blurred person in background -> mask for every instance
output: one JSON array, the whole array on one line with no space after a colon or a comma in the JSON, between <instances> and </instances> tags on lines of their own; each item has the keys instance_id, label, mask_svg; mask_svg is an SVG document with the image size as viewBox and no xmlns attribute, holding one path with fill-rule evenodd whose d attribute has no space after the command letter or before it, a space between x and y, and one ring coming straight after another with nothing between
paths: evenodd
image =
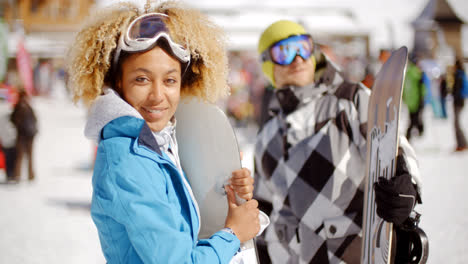
<instances>
[{"instance_id":1,"label":"blurred person in background","mask_svg":"<svg viewBox=\"0 0 468 264\"><path fill-rule=\"evenodd\" d=\"M463 109L465 97L464 93L464 89L468 89L468 82L467 77L461 59L457 59L455 63L454 83L452 93L453 98L454 118L454 125L456 141L456 147L455 151L464 151L468 149L468 144L460 123L460 115Z\"/></svg>"},{"instance_id":2,"label":"blurred person in background","mask_svg":"<svg viewBox=\"0 0 468 264\"><path fill-rule=\"evenodd\" d=\"M12 106L8 101L0 98L0 143L5 159L5 170L7 178L6 179L7 181L11 181L15 179L15 175L14 173L15 169L16 151L16 138L17 134L16 129L14 125L11 121Z\"/></svg>"},{"instance_id":3,"label":"blurred person in background","mask_svg":"<svg viewBox=\"0 0 468 264\"><path fill-rule=\"evenodd\" d=\"M439 88L440 94L441 113L441 118L446 119L447 117L446 103L446 99L448 94L448 88L447 77L447 73L445 73L441 75Z\"/></svg>"},{"instance_id":4,"label":"blurred person in background","mask_svg":"<svg viewBox=\"0 0 468 264\"><path fill-rule=\"evenodd\" d=\"M372 59L368 65L367 68L369 68L369 70L365 72L368 72L372 74L373 74L374 77L376 77L380 70L383 64L390 58L391 54L391 53L390 49L386 48L380 48L379 53L376 59Z\"/></svg>"},{"instance_id":5,"label":"blurred person in background","mask_svg":"<svg viewBox=\"0 0 468 264\"><path fill-rule=\"evenodd\" d=\"M424 83L422 70L418 67L417 63L417 59L414 54L410 54L410 57L407 66L403 89L402 100L407 106L409 114L409 118L410 122L406 132L406 136L409 141L412 136L412 131L416 129L418 137L423 135L424 129L424 125L422 116L424 107L424 101L426 93L426 87Z\"/></svg>"},{"instance_id":6,"label":"blurred person in background","mask_svg":"<svg viewBox=\"0 0 468 264\"><path fill-rule=\"evenodd\" d=\"M279 107L258 133L255 148L255 183L254 196L259 202L261 211L270 212L271 223L262 239L256 239L262 263L360 263L365 176L366 156L366 123L370 90L360 83L349 82L331 61L318 50L311 35L299 24L284 19L271 24L260 36L258 51L262 59L262 70L272 85ZM401 135L396 177L389 180L381 180L376 185L377 211L382 218L400 227L408 218L419 198L419 172L414 152L406 139Z\"/></svg>"},{"instance_id":7,"label":"blurred person in background","mask_svg":"<svg viewBox=\"0 0 468 264\"><path fill-rule=\"evenodd\" d=\"M226 189L229 207L224 227L207 239L199 239L200 215L197 202L186 178L179 159L175 128L177 121L174 116L181 97L194 96L202 100L214 102L222 96L228 94L227 75L227 61L224 42L224 32L199 11L186 7L176 1L165 1L152 8L149 2L145 5L145 12L140 12L135 4L121 5L117 4L90 18L87 25L78 33L70 53L69 82L74 92L74 98L92 104L85 129L85 136L99 143L92 182L93 192L91 207L91 215L97 228L103 253L108 263L229 263L240 248L240 243L251 239L259 232L258 203L252 199L253 180L248 169L235 170ZM241 205L236 205L234 193L249 201Z\"/></svg>"},{"instance_id":8,"label":"blurred person in background","mask_svg":"<svg viewBox=\"0 0 468 264\"><path fill-rule=\"evenodd\" d=\"M371 69L370 65L368 65L365 70L365 75L363 81L362 79L362 83L368 88L371 89L373 85L375 78L375 76Z\"/></svg>"},{"instance_id":9,"label":"blurred person in background","mask_svg":"<svg viewBox=\"0 0 468 264\"><path fill-rule=\"evenodd\" d=\"M16 158L15 165L14 180L19 181L21 176L23 159L27 159L27 166L28 180L35 180L35 172L33 166L33 149L34 139L38 131L37 120L35 112L30 103L30 97L24 89L20 88L19 91L18 100L11 115L11 120L15 127L17 132L16 145L17 156Z\"/></svg>"}]
</instances>

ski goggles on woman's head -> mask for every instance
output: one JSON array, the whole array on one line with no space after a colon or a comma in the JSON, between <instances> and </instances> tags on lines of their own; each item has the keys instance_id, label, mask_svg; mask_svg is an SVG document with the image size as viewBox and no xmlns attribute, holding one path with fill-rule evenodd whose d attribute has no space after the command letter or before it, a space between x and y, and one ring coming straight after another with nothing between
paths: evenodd
<instances>
[{"instance_id":1,"label":"ski goggles on woman's head","mask_svg":"<svg viewBox=\"0 0 468 264\"><path fill-rule=\"evenodd\" d=\"M273 44L266 50L262 54L262 61L271 61L276 64L283 65L290 65L298 55L306 61L312 55L314 48L312 39L310 35L304 34L306 35L300 35L292 36L288 38L281 40Z\"/></svg>"},{"instance_id":2,"label":"ski goggles on woman's head","mask_svg":"<svg viewBox=\"0 0 468 264\"><path fill-rule=\"evenodd\" d=\"M125 32L121 34L117 48L115 53L113 62L114 66L117 64L120 54L122 50L129 52L140 52L149 50L155 46L160 39L164 39L167 43L172 54L181 62L188 65L190 61L190 51L181 45L174 42L169 35L169 31L165 23L169 18L166 14L158 13L148 13L138 17L132 21Z\"/></svg>"}]
</instances>

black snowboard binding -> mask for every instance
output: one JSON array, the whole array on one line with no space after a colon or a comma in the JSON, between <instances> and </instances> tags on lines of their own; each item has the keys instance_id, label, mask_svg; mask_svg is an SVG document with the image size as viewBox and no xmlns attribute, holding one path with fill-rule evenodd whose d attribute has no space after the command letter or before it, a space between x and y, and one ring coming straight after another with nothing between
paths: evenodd
<instances>
[{"instance_id":1,"label":"black snowboard binding","mask_svg":"<svg viewBox=\"0 0 468 264\"><path fill-rule=\"evenodd\" d=\"M423 264L427 262L429 250L429 246L428 239L424 231L418 227L419 222L420 214L414 211L415 216L411 216L404 222L402 226L395 226L394 230L396 234L396 247L395 264Z\"/></svg>"}]
</instances>

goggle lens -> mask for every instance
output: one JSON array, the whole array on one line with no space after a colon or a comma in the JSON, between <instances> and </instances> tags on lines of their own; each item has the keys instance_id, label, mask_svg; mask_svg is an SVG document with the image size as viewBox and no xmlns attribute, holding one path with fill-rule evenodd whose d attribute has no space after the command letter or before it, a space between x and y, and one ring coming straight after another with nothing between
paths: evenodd
<instances>
[{"instance_id":1,"label":"goggle lens","mask_svg":"<svg viewBox=\"0 0 468 264\"><path fill-rule=\"evenodd\" d=\"M308 35L300 35L298 36L293 36L275 43L269 50L271 59L275 63L281 65L288 65L292 63L297 55L301 56L305 60L311 56L313 52L313 46L311 37Z\"/></svg>"},{"instance_id":2,"label":"goggle lens","mask_svg":"<svg viewBox=\"0 0 468 264\"><path fill-rule=\"evenodd\" d=\"M142 18L135 22L129 30L129 37L134 40L147 39L151 39L157 35L161 32L168 32L167 28L164 21L166 19L162 16L157 16L153 15L151 16L147 16Z\"/></svg>"}]
</instances>

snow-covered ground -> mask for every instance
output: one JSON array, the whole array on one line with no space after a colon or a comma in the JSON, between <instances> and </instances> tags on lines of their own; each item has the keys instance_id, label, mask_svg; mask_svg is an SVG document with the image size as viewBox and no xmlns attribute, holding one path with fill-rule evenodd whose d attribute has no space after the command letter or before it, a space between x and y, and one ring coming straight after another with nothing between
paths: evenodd
<instances>
[{"instance_id":1,"label":"snow-covered ground","mask_svg":"<svg viewBox=\"0 0 468 264\"><path fill-rule=\"evenodd\" d=\"M34 153L34 161L37 179L33 183L28 182L24 170L22 179L19 184L0 184L0 206L1 210L0 223L0 263L106 263L101 253L96 230L91 220L89 210L91 192L91 171L84 168L90 164L93 149L91 144L83 135L83 130L86 112L69 101L40 98L35 98L33 103L38 116L40 131L36 139Z\"/></svg>"},{"instance_id":2,"label":"snow-covered ground","mask_svg":"<svg viewBox=\"0 0 468 264\"><path fill-rule=\"evenodd\" d=\"M3 171L0 171L0 263L46 263L50 264L59 263L105 263L100 248L97 233L89 213L91 194L91 163L94 149L92 143L85 139L82 133L87 111L66 100L35 98L33 103L36 109L40 123L40 131L35 144L36 181L29 183L24 174L20 184L5 184ZM454 135L451 114L448 120L434 119L430 108L426 108L425 114L426 134L412 142L419 156L423 181L423 205L418 208L423 215L421 226L427 233L430 243L429 263L465 263L468 259L467 245L468 237L468 218L465 214L468 210L468 205L465 201L465 189L468 185L468 153L453 153L454 145ZM237 129L238 137L244 156L244 166L252 168L252 141L256 132L255 127ZM468 110L465 110L462 116L464 130L468 133ZM404 112L402 126L407 126Z\"/></svg>"},{"instance_id":3,"label":"snow-covered ground","mask_svg":"<svg viewBox=\"0 0 468 264\"><path fill-rule=\"evenodd\" d=\"M448 120L434 119L431 108L427 105L424 112L425 134L422 138L416 138L411 142L415 149L419 159L422 179L422 196L423 204L416 208L422 215L420 226L427 234L429 241L429 258L428 263L468 263L468 228L468 214L468 203L466 203L468 182L468 151L462 152L454 152L455 146L455 135L453 121L453 113L450 101L447 111L449 115ZM468 137L468 107L465 107L461 117L462 126L465 132L465 136Z\"/></svg>"}]
</instances>

